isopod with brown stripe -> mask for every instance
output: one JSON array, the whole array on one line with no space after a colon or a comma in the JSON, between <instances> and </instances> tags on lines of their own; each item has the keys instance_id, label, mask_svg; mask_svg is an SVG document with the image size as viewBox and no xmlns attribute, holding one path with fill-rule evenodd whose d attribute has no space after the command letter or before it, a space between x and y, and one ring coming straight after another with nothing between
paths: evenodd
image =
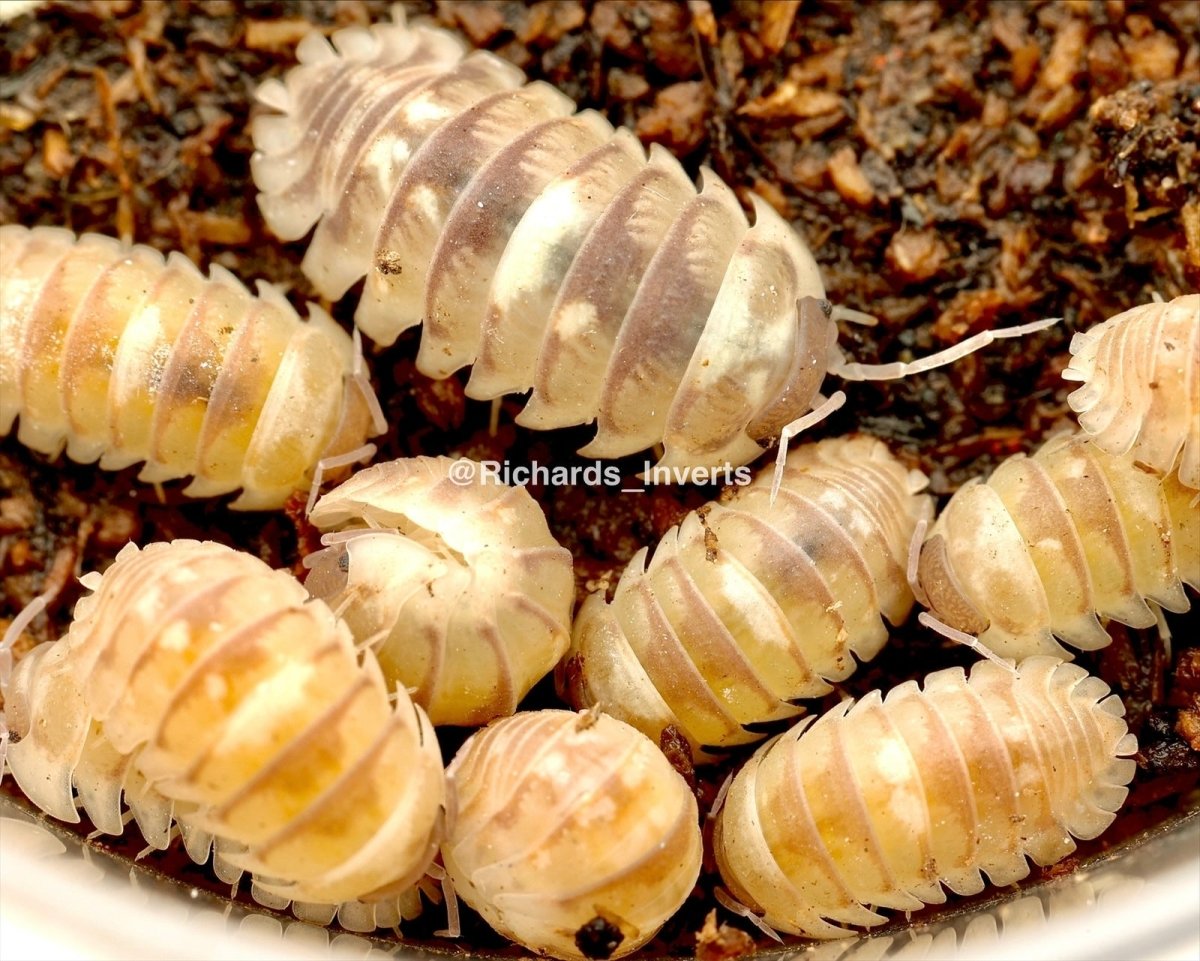
<instances>
[{"instance_id":1,"label":"isopod with brown stripe","mask_svg":"<svg viewBox=\"0 0 1200 961\"><path fill-rule=\"evenodd\" d=\"M355 317L358 328L384 346L409 327L424 325L416 366L436 379L473 364L466 394L479 400L532 391L517 422L538 430L596 423L596 437L579 452L588 457L618 458L662 443L662 467L712 468L749 463L783 433L790 435L838 405L841 394L825 403L818 393L827 371L852 379L896 377L947 362L995 338L1044 327L1045 321L999 333L990 330L915 364L847 364L838 347L817 263L800 236L757 195L751 224L730 187L705 168L698 188L668 151L653 145L647 153L634 136L541 82L526 83L521 71L488 52L471 52L445 30L408 24L397 7L395 23L337 31L329 42L314 32L298 44L299 67L259 88L257 97L271 111L253 120L253 173L264 218L278 237L295 241L316 225L303 268L321 295L338 300L364 275L367 281Z\"/></svg>"},{"instance_id":2,"label":"isopod with brown stripe","mask_svg":"<svg viewBox=\"0 0 1200 961\"><path fill-rule=\"evenodd\" d=\"M554 667L568 647L575 590L571 555L551 536L544 513L525 488L509 486L491 478L474 461L423 457L377 464L359 472L317 501L309 520L325 533L327 548L306 558L308 589L335 608L361 642L371 644L388 679L404 686L437 724L478 725L512 712L531 687Z\"/></svg>"},{"instance_id":3,"label":"isopod with brown stripe","mask_svg":"<svg viewBox=\"0 0 1200 961\"><path fill-rule=\"evenodd\" d=\"M761 472L749 485L695 511L663 537L648 560L645 548L625 567L611 600L594 593L583 603L574 625L571 651L560 676L567 698L578 707L596 706L635 726L656 741L669 726L684 734L700 760L712 760L704 749L748 743L765 736L754 726L797 716L802 710L797 700L822 696L882 648L888 633L883 618L896 625L906 618L914 601L905 575L908 546L918 522L932 517L932 499L922 493L926 477L901 465L881 441L864 435L804 445L788 454L778 495L772 502L771 471Z\"/></svg>"},{"instance_id":4,"label":"isopod with brown stripe","mask_svg":"<svg viewBox=\"0 0 1200 961\"><path fill-rule=\"evenodd\" d=\"M1083 430L1106 452L1117 455L1129 454L1162 475L1174 472L1181 484L1193 490L1200 488L1200 294L1189 294L1165 303L1152 303L1135 307L1078 334L1071 340L1071 361L1062 377L1083 384L1067 398Z\"/></svg>"},{"instance_id":5,"label":"isopod with brown stripe","mask_svg":"<svg viewBox=\"0 0 1200 961\"><path fill-rule=\"evenodd\" d=\"M453 813L441 851L451 888L499 932L534 952L572 961L623 957L645 944L688 898L700 872L702 849L696 800L686 782L651 741L628 725L602 713L541 710L498 720L474 735L461 747L447 771Z\"/></svg>"},{"instance_id":6,"label":"isopod with brown stripe","mask_svg":"<svg viewBox=\"0 0 1200 961\"><path fill-rule=\"evenodd\" d=\"M0 234L0 433L8 434L17 420L17 438L30 448L53 457L65 450L70 459L114 471L144 461L139 478L150 483L192 477L183 493L202 498L242 490L231 506L240 509L274 509L296 490L307 490L322 459L330 465L366 454L365 437L382 429L378 409L350 337L315 304L305 323L275 287L259 283L257 297L217 264L207 278L186 258L92 234L77 237L65 229L3 225Z\"/></svg>"},{"instance_id":7,"label":"isopod with brown stripe","mask_svg":"<svg viewBox=\"0 0 1200 961\"><path fill-rule=\"evenodd\" d=\"M1112 618L1135 628L1153 627L1157 618L1148 601L1175 613L1190 608L1183 584L1200 590L1200 502L1174 473L1161 477L1136 464L1132 453L1117 457L1102 450L1082 434L1063 434L1051 439L1031 456L1017 455L1004 461L986 482L974 479L954 494L921 547L916 579L922 602L946 625L977 637L983 646L1002 657L1020 658L1039 653L1070 657L1055 637L1080 650L1105 647L1111 640L1098 618Z\"/></svg>"},{"instance_id":8,"label":"isopod with brown stripe","mask_svg":"<svg viewBox=\"0 0 1200 961\"><path fill-rule=\"evenodd\" d=\"M987 880L1000 887L1027 877L1030 859L1041 866L1055 863L1075 850L1074 838L1096 838L1113 822L1135 771L1136 742L1123 719L1124 707L1103 682L1077 666L1040 655L1021 662L1015 670L986 660L976 663L967 677L959 667L927 675L921 687L914 681L841 704L812 723L809 718L758 751L733 780L717 819L713 846L722 877L739 900L780 931L816 938L835 938L852 934L843 925L874 926L886 920L876 908L909 911L946 900L946 888L964 896L980 892Z\"/></svg>"},{"instance_id":9,"label":"isopod with brown stripe","mask_svg":"<svg viewBox=\"0 0 1200 961\"><path fill-rule=\"evenodd\" d=\"M94 592L80 600L67 636L27 653L5 681L6 766L30 801L55 818L78 823L80 807L103 834L123 832L122 798L151 848L167 848L176 822L189 855L200 864L212 856L217 875L230 882L251 871L256 900L322 924L335 918L353 931L392 926L421 909L415 886L431 863L443 824L445 781L439 748L428 720L402 689L389 689L371 652L359 653L348 628L286 572L272 570L259 559L212 542L175 541L125 548L105 574L87 574L82 583Z\"/></svg>"}]
</instances>

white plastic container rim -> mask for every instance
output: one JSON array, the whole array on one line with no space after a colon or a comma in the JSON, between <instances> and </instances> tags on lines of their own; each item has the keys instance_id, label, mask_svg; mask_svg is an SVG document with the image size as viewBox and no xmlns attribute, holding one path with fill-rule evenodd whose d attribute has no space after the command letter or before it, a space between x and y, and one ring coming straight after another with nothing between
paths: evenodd
<instances>
[{"instance_id":1,"label":"white plastic container rim","mask_svg":"<svg viewBox=\"0 0 1200 961\"><path fill-rule=\"evenodd\" d=\"M420 948L361 937L243 908L106 855L8 797L0 795L0 961L151 961L203 961L398 957L406 959L446 958ZM1193 811L1066 877L1011 891L992 901L928 923L859 938L781 948L758 955L764 961L877 961L884 959L946 959L1046 961L1180 961L1200 958L1200 811Z\"/></svg>"}]
</instances>

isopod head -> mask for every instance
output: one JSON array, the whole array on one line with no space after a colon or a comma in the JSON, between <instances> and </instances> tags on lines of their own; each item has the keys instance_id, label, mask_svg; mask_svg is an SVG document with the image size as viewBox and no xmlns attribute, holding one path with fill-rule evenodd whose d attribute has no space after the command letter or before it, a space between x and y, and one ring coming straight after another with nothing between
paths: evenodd
<instances>
[{"instance_id":1,"label":"isopod head","mask_svg":"<svg viewBox=\"0 0 1200 961\"><path fill-rule=\"evenodd\" d=\"M454 890L499 932L532 951L571 961L628 955L649 940L688 897L700 870L701 844L696 801L686 783L651 741L628 725L602 714L545 711L523 713L494 722L465 742L447 771L453 815L441 853Z\"/></svg>"}]
</instances>

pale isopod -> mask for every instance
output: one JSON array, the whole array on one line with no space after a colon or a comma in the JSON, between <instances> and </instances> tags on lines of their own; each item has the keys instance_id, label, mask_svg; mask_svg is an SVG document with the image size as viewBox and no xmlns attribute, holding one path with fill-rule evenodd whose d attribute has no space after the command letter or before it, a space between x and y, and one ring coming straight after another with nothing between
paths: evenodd
<instances>
[{"instance_id":1,"label":"pale isopod","mask_svg":"<svg viewBox=\"0 0 1200 961\"><path fill-rule=\"evenodd\" d=\"M928 675L922 691L914 681L837 706L810 725L807 720L759 750L734 779L719 814L713 845L721 874L736 896L778 930L826 939L849 934L841 925L873 926L885 920L872 907L909 911L947 899L943 886L965 896L983 890L982 872L995 885L1013 884L1029 874L1028 857L1041 865L1053 864L1075 849L1073 838L1092 839L1107 829L1124 800L1135 769L1136 742L1123 720L1124 707L1105 684L1079 667L1048 657L1033 657L1013 670L986 660L975 664L968 679L959 667Z\"/></svg>"},{"instance_id":2,"label":"pale isopod","mask_svg":"<svg viewBox=\"0 0 1200 961\"><path fill-rule=\"evenodd\" d=\"M370 642L387 677L407 688L436 724L478 725L512 712L534 683L552 669L568 647L574 592L572 557L552 537L541 509L524 487L511 487L488 478L478 464L460 459L424 457L378 464L357 473L318 501L309 519L326 534L327 548L305 560L312 569L305 585L338 611L361 642Z\"/></svg>"},{"instance_id":3,"label":"pale isopod","mask_svg":"<svg viewBox=\"0 0 1200 961\"><path fill-rule=\"evenodd\" d=\"M1130 454L1162 475L1175 469L1180 483L1193 490L1200 488L1200 294L1189 294L1167 303L1149 303L1129 310L1074 336L1071 346L1072 359L1062 377L1084 384L1067 398L1082 427L1103 450L1114 455Z\"/></svg>"},{"instance_id":4,"label":"pale isopod","mask_svg":"<svg viewBox=\"0 0 1200 961\"><path fill-rule=\"evenodd\" d=\"M410 326L425 324L416 366L438 379L473 364L467 395L484 400L532 390L517 422L540 430L596 422L597 436L579 452L588 457L620 457L663 443L662 466L713 467L745 464L815 404L826 371L853 377L891 377L944 362L994 337L991 332L914 365L865 366L843 362L815 259L797 233L756 195L752 227L730 188L705 168L699 191L671 154L656 146L647 154L634 136L540 82L528 83L517 68L484 51L464 57L461 43L442 30L405 24L399 11L396 23L337 31L332 46L314 32L298 45L299 68L260 87L258 99L275 112L255 118L253 172L265 221L281 238L298 239L317 223L303 267L321 294L336 300L364 275L367 279L355 320L362 331L385 346Z\"/></svg>"},{"instance_id":5,"label":"pale isopod","mask_svg":"<svg viewBox=\"0 0 1200 961\"><path fill-rule=\"evenodd\" d=\"M319 460L359 451L371 427L372 396L357 368L351 340L329 316L313 305L306 324L275 288L261 283L255 298L228 272L214 264L207 280L182 254L163 255L145 246L126 247L111 238L88 234L78 238L64 229L3 225L0 234L0 433L8 434L19 417L18 440L41 453L56 457L65 448L70 459L115 470L145 461L139 478L150 483L192 476L186 495L213 496L241 489L235 509L278 508L293 491L307 488Z\"/></svg>"},{"instance_id":6,"label":"pale isopod","mask_svg":"<svg viewBox=\"0 0 1200 961\"><path fill-rule=\"evenodd\" d=\"M431 862L439 836L446 789L439 749L427 720L401 689L391 693L370 651L360 656L349 631L323 602L310 599L300 582L253 557L213 543L178 541L124 548L108 572L83 579L94 592L80 601L67 636L36 648L16 665L5 693L5 722L13 737L5 762L29 800L53 817L77 823L81 806L100 832L122 833L122 795L150 846L165 849L177 821L189 855L202 864L212 852L217 875L229 881L252 871L254 897L275 908L289 904L304 919L327 923L335 916L355 931L393 925L420 907L413 886Z\"/></svg>"},{"instance_id":7,"label":"pale isopod","mask_svg":"<svg viewBox=\"0 0 1200 961\"><path fill-rule=\"evenodd\" d=\"M625 568L611 601L596 593L586 599L575 621L570 657L561 674L568 698L577 706L597 705L657 740L670 724L686 736L694 750L752 742L763 735L745 727L799 715L795 700L823 696L855 669L857 660L870 660L888 639L883 617L896 624L906 618L914 601L906 579L906 554L917 523L932 517L932 498L921 494L926 478L901 466L882 442L864 435L805 445L789 453L778 497L772 505L769 470L722 501L693 512L661 539L648 563L645 548Z\"/></svg>"},{"instance_id":8,"label":"pale isopod","mask_svg":"<svg viewBox=\"0 0 1200 961\"><path fill-rule=\"evenodd\" d=\"M984 646L1003 657L1022 658L1036 653L1069 656L1054 637L1086 651L1111 643L1096 615L1143 629L1157 621L1146 600L1178 613L1190 607L1182 584L1200 588L1200 504L1174 473L1162 478L1138 466L1131 455L1108 455L1082 435L1065 434L1051 439L1032 456L1017 455L1005 461L984 484L976 479L957 491L938 518L921 550L917 574L924 601L938 618L955 629L976 635Z\"/></svg>"},{"instance_id":9,"label":"pale isopod","mask_svg":"<svg viewBox=\"0 0 1200 961\"><path fill-rule=\"evenodd\" d=\"M500 933L533 951L565 959L621 957L632 952L649 940L684 902L698 878L702 848L696 801L687 785L655 745L633 728L604 714L546 710L522 713L492 723L465 742L446 772L454 811L441 852L452 888Z\"/></svg>"}]
</instances>

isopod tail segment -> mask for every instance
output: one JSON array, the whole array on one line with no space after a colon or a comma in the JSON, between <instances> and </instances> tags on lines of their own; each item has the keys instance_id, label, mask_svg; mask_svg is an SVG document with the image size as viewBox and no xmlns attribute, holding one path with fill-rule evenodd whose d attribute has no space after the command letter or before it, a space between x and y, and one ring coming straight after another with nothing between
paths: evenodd
<instances>
[{"instance_id":1,"label":"isopod tail segment","mask_svg":"<svg viewBox=\"0 0 1200 961\"><path fill-rule=\"evenodd\" d=\"M1190 608L1184 585L1200 590L1200 503L1174 472L1162 478L1136 463L1132 453L1114 457L1080 434L1062 434L1051 439L1031 456L1017 455L1004 461L986 482L972 481L954 494L921 547L916 575L920 592L938 620L971 636L1000 657L1019 659L1038 653L1071 658L1056 639L1080 650L1097 650L1112 642L1099 618L1110 618L1141 630L1157 623L1154 605L1178 613Z\"/></svg>"},{"instance_id":2,"label":"isopod tail segment","mask_svg":"<svg viewBox=\"0 0 1200 961\"><path fill-rule=\"evenodd\" d=\"M399 690L394 702L372 653L357 651L348 630L290 575L219 544L176 541L123 549L110 569L80 579L91 592L79 602L67 636L36 648L20 660L8 681L4 713L13 734L5 762L29 800L52 817L78 823L82 807L101 833L122 834L127 806L150 848L166 849L177 829L188 855L201 864L211 858L216 876L230 884L249 872L255 899L276 909L292 904L297 917L363 931L392 926L421 908L414 886L436 853L446 790L439 749L420 710Z\"/></svg>"}]
</instances>

